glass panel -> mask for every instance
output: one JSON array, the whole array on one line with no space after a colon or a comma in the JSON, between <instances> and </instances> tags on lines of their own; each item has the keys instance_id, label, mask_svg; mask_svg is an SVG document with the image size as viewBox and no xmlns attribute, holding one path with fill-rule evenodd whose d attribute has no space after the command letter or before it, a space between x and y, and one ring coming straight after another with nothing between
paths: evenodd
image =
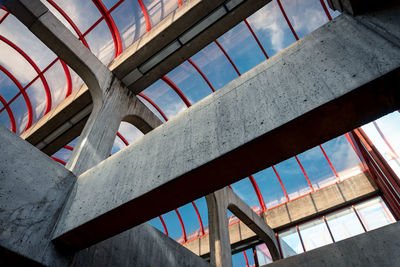
<instances>
[{"instance_id":1,"label":"glass panel","mask_svg":"<svg viewBox=\"0 0 400 267\"><path fill-rule=\"evenodd\" d=\"M295 198L303 195L311 191L311 189L308 184L306 179L300 167L295 158L291 158L275 165L275 167L280 177L289 197L291 200Z\"/></svg>"},{"instance_id":2,"label":"glass panel","mask_svg":"<svg viewBox=\"0 0 400 267\"><path fill-rule=\"evenodd\" d=\"M152 27L153 27L158 24L161 20L168 16L171 12L178 8L178 1L176 0L166 0L162 1L158 0L143 0L143 2L147 10L148 14L149 15Z\"/></svg>"},{"instance_id":3,"label":"glass panel","mask_svg":"<svg viewBox=\"0 0 400 267\"><path fill-rule=\"evenodd\" d=\"M28 120L28 113L26 103L23 97L19 96L14 102L9 105L10 108L13 114L15 119L16 129L16 134L19 135L25 130Z\"/></svg>"},{"instance_id":4,"label":"glass panel","mask_svg":"<svg viewBox=\"0 0 400 267\"><path fill-rule=\"evenodd\" d=\"M157 117L163 122L165 122L165 120L155 107L151 104L147 100L143 98L139 95L137 95L137 96L141 102L143 102Z\"/></svg>"},{"instance_id":5,"label":"glass panel","mask_svg":"<svg viewBox=\"0 0 400 267\"><path fill-rule=\"evenodd\" d=\"M338 174L341 180L351 177L358 174L362 172L363 170L361 166L361 162L351 145L344 135L343 135L326 142L322 146L326 153L333 166Z\"/></svg>"},{"instance_id":6,"label":"glass panel","mask_svg":"<svg viewBox=\"0 0 400 267\"><path fill-rule=\"evenodd\" d=\"M10 77L5 74L1 69L0 72L0 95L4 98L6 102L9 102L13 97L17 95L20 91L16 84L12 81Z\"/></svg>"},{"instance_id":7,"label":"glass panel","mask_svg":"<svg viewBox=\"0 0 400 267\"><path fill-rule=\"evenodd\" d=\"M161 232L165 234L165 231L161 221L159 217L158 217L151 219L151 220L147 222Z\"/></svg>"},{"instance_id":8,"label":"glass panel","mask_svg":"<svg viewBox=\"0 0 400 267\"><path fill-rule=\"evenodd\" d=\"M246 267L246 262L243 252L239 252L232 255L232 265L235 267Z\"/></svg>"},{"instance_id":9,"label":"glass panel","mask_svg":"<svg viewBox=\"0 0 400 267\"><path fill-rule=\"evenodd\" d=\"M203 197L194 201L200 214L203 224L205 234L206 233L208 232L208 209L205 197Z\"/></svg>"},{"instance_id":10,"label":"glass panel","mask_svg":"<svg viewBox=\"0 0 400 267\"><path fill-rule=\"evenodd\" d=\"M313 31L322 25L329 21L325 13L319 0L281 0L282 5L291 23L299 38L301 38Z\"/></svg>"},{"instance_id":11,"label":"glass panel","mask_svg":"<svg viewBox=\"0 0 400 267\"><path fill-rule=\"evenodd\" d=\"M296 41L279 8L276 1L272 1L264 7L255 13L247 19L252 26L254 31L267 53L269 57L270 57L291 44Z\"/></svg>"},{"instance_id":12,"label":"glass panel","mask_svg":"<svg viewBox=\"0 0 400 267\"><path fill-rule=\"evenodd\" d=\"M194 63L202 70L205 75L209 80L214 87L215 90L217 90L229 82L238 77L236 72L223 53L214 42L213 42L196 54L191 58Z\"/></svg>"},{"instance_id":13,"label":"glass panel","mask_svg":"<svg viewBox=\"0 0 400 267\"><path fill-rule=\"evenodd\" d=\"M67 91L67 78L63 68L62 65L59 60L53 65L53 66L44 73L44 76L50 88L52 99L52 108L54 108L65 99ZM45 98L43 98L42 101L45 101Z\"/></svg>"},{"instance_id":14,"label":"glass panel","mask_svg":"<svg viewBox=\"0 0 400 267\"><path fill-rule=\"evenodd\" d=\"M357 235L364 232L363 228L357 216L354 212L352 208L347 208L342 210L341 210L326 216L326 219L332 234L334 238L335 242Z\"/></svg>"},{"instance_id":15,"label":"glass panel","mask_svg":"<svg viewBox=\"0 0 400 267\"><path fill-rule=\"evenodd\" d=\"M47 101L47 97L42 81L38 78L31 86L27 88L26 92L30 100L32 106L33 114L33 119L32 124L36 122L43 116L46 109ZM54 108L53 104L52 103L52 108Z\"/></svg>"},{"instance_id":16,"label":"glass panel","mask_svg":"<svg viewBox=\"0 0 400 267\"><path fill-rule=\"evenodd\" d=\"M143 13L137 0L125 0L122 4L117 7L111 14L117 27L119 30L123 44L123 48L125 49L128 47L141 37L142 35L146 33L146 24Z\"/></svg>"},{"instance_id":17,"label":"glass panel","mask_svg":"<svg viewBox=\"0 0 400 267\"><path fill-rule=\"evenodd\" d=\"M194 104L202 99L212 93L212 91L209 86L201 76L191 64L187 61L186 61L180 65L173 70L167 75L180 89L188 99L192 105Z\"/></svg>"},{"instance_id":18,"label":"glass panel","mask_svg":"<svg viewBox=\"0 0 400 267\"><path fill-rule=\"evenodd\" d=\"M256 212L260 212L261 210L260 204L255 191L251 183L248 178L245 178L231 185L232 188L237 195L250 207Z\"/></svg>"},{"instance_id":19,"label":"glass panel","mask_svg":"<svg viewBox=\"0 0 400 267\"><path fill-rule=\"evenodd\" d=\"M263 265L271 263L273 261L272 258L272 257L266 245L265 244L261 244L256 247L257 257L259 265L259 266L263 266Z\"/></svg>"},{"instance_id":20,"label":"glass panel","mask_svg":"<svg viewBox=\"0 0 400 267\"><path fill-rule=\"evenodd\" d=\"M398 176L400 177L400 136L400 112L395 111L375 121L375 123L370 123L366 125L362 126L362 128L374 144L378 150Z\"/></svg>"},{"instance_id":21,"label":"glass panel","mask_svg":"<svg viewBox=\"0 0 400 267\"><path fill-rule=\"evenodd\" d=\"M278 236L279 236L280 245L281 247L282 253L284 257L285 258L304 252L298 233L295 227L294 227L287 230L280 232Z\"/></svg>"},{"instance_id":22,"label":"glass panel","mask_svg":"<svg viewBox=\"0 0 400 267\"><path fill-rule=\"evenodd\" d=\"M134 143L135 141L144 135L143 133L130 123L122 121L119 127L118 131L126 141L130 144ZM113 154L127 146L119 136L116 136L112 149L111 154Z\"/></svg>"},{"instance_id":23,"label":"glass panel","mask_svg":"<svg viewBox=\"0 0 400 267\"><path fill-rule=\"evenodd\" d=\"M5 109L1 112L0 113L0 125L1 125L7 128L11 131L11 124L9 116L6 110ZM0 104L2 110L3 106L0 102Z\"/></svg>"},{"instance_id":24,"label":"glass panel","mask_svg":"<svg viewBox=\"0 0 400 267\"><path fill-rule=\"evenodd\" d=\"M183 240L183 234L180 222L179 221L178 217L175 211L174 210L162 215L163 218L165 223L168 230L169 236L174 239L180 242Z\"/></svg>"},{"instance_id":25,"label":"glass panel","mask_svg":"<svg viewBox=\"0 0 400 267\"><path fill-rule=\"evenodd\" d=\"M278 179L275 174L272 168L268 168L253 175L255 180L258 185L264 200L265 204L268 209L276 206L287 201L287 200Z\"/></svg>"},{"instance_id":26,"label":"glass panel","mask_svg":"<svg viewBox=\"0 0 400 267\"><path fill-rule=\"evenodd\" d=\"M373 199L360 204L354 206L359 215L365 227L368 231L387 225L391 223L395 222L395 220L388 208L380 197Z\"/></svg>"},{"instance_id":27,"label":"glass panel","mask_svg":"<svg viewBox=\"0 0 400 267\"><path fill-rule=\"evenodd\" d=\"M89 46L92 53L95 54L106 66L114 57L114 50L115 48L112 36L106 22L104 20L96 26L85 38Z\"/></svg>"},{"instance_id":28,"label":"glass panel","mask_svg":"<svg viewBox=\"0 0 400 267\"><path fill-rule=\"evenodd\" d=\"M69 159L71 155L72 151L68 149L62 148L61 149L52 155L52 156L62 160L65 162L67 162Z\"/></svg>"},{"instance_id":29,"label":"glass panel","mask_svg":"<svg viewBox=\"0 0 400 267\"><path fill-rule=\"evenodd\" d=\"M337 179L333 171L324 155L319 147L315 147L311 149L298 155L298 158L304 169L314 189L318 189L329 185L337 181Z\"/></svg>"},{"instance_id":30,"label":"glass panel","mask_svg":"<svg viewBox=\"0 0 400 267\"><path fill-rule=\"evenodd\" d=\"M232 29L219 38L218 40L222 46L226 51L231 58L234 63L242 74L246 72L266 59L260 48L256 42L250 31L244 22L242 22L236 26Z\"/></svg>"},{"instance_id":31,"label":"glass panel","mask_svg":"<svg viewBox=\"0 0 400 267\"><path fill-rule=\"evenodd\" d=\"M187 240L192 240L192 239L201 235L200 224L197 215L193 206L191 202L179 208L179 211L182 218L183 222L184 223L187 237Z\"/></svg>"},{"instance_id":32,"label":"glass panel","mask_svg":"<svg viewBox=\"0 0 400 267\"><path fill-rule=\"evenodd\" d=\"M308 251L325 245L329 244L333 242L328 229L323 219L319 218L303 224L299 225L299 228L302 239L304 243L305 249Z\"/></svg>"},{"instance_id":33,"label":"glass panel","mask_svg":"<svg viewBox=\"0 0 400 267\"><path fill-rule=\"evenodd\" d=\"M119 2L119 0L102 0L103 4L105 5L107 9L111 9L113 6Z\"/></svg>"}]
</instances>

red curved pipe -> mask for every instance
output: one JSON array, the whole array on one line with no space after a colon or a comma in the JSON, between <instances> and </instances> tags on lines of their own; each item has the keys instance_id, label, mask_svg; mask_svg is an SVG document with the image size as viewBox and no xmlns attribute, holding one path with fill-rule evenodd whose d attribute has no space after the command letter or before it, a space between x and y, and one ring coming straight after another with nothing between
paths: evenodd
<instances>
[{"instance_id":1,"label":"red curved pipe","mask_svg":"<svg viewBox=\"0 0 400 267\"><path fill-rule=\"evenodd\" d=\"M117 131L117 136L121 139L126 146L130 145L129 144L127 140L118 132Z\"/></svg>"},{"instance_id":2,"label":"red curved pipe","mask_svg":"<svg viewBox=\"0 0 400 267\"><path fill-rule=\"evenodd\" d=\"M249 264L247 256L245 251L241 251L243 252L246 264L246 267L250 267Z\"/></svg>"},{"instance_id":3,"label":"red curved pipe","mask_svg":"<svg viewBox=\"0 0 400 267\"><path fill-rule=\"evenodd\" d=\"M115 49L115 53L114 58L118 57L122 52L123 48L122 47L122 43L119 31L112 17L107 10L107 9L101 0L92 0L104 18L110 30L111 34L113 38Z\"/></svg>"},{"instance_id":4,"label":"red curved pipe","mask_svg":"<svg viewBox=\"0 0 400 267\"><path fill-rule=\"evenodd\" d=\"M18 88L21 94L22 94L27 106L28 116L28 120L25 130L31 127L33 118L33 114L32 107L30 100L27 94L22 86L16 78L6 69L1 65L0 66L0 70L4 72L14 83Z\"/></svg>"},{"instance_id":5,"label":"red curved pipe","mask_svg":"<svg viewBox=\"0 0 400 267\"><path fill-rule=\"evenodd\" d=\"M0 36L0 40L4 42L14 49L28 61L30 65L34 68L42 82L44 86L45 91L47 100L45 112L44 114L47 114L51 109L51 93L47 82L42 73L38 67L30 57L21 49L16 45L3 36L1 34Z\"/></svg>"},{"instance_id":6,"label":"red curved pipe","mask_svg":"<svg viewBox=\"0 0 400 267\"><path fill-rule=\"evenodd\" d=\"M286 190L279 175L274 166L272 166L272 168L274 171L276 175L283 190L286 198L288 202L289 200L289 198Z\"/></svg>"},{"instance_id":7,"label":"red curved pipe","mask_svg":"<svg viewBox=\"0 0 400 267\"><path fill-rule=\"evenodd\" d=\"M319 145L320 148L328 162L335 175L335 176L339 178L339 176L332 164L325 151L322 146L323 145Z\"/></svg>"},{"instance_id":8,"label":"red curved pipe","mask_svg":"<svg viewBox=\"0 0 400 267\"><path fill-rule=\"evenodd\" d=\"M201 217L197 207L194 201L192 201L192 204L194 208L198 218L200 226L201 232L202 237L205 233L204 234L204 229Z\"/></svg>"},{"instance_id":9,"label":"red curved pipe","mask_svg":"<svg viewBox=\"0 0 400 267\"><path fill-rule=\"evenodd\" d=\"M184 94L182 92L176 85L176 84L171 81L167 76L164 76L160 79L162 80L175 91L182 100L185 103L188 108L189 106L190 108L191 104Z\"/></svg>"},{"instance_id":10,"label":"red curved pipe","mask_svg":"<svg viewBox=\"0 0 400 267\"><path fill-rule=\"evenodd\" d=\"M52 159L64 165L66 165L66 162L53 156L51 156Z\"/></svg>"},{"instance_id":11,"label":"red curved pipe","mask_svg":"<svg viewBox=\"0 0 400 267\"><path fill-rule=\"evenodd\" d=\"M89 46L84 37L79 29L70 17L65 13L63 9L56 4L53 0L47 0L47 2L49 2L64 18L71 26L74 30L78 36L79 40L81 40L84 45L88 48L89 48Z\"/></svg>"},{"instance_id":12,"label":"red curved pipe","mask_svg":"<svg viewBox=\"0 0 400 267\"><path fill-rule=\"evenodd\" d=\"M7 11L6 10L6 14L4 14L2 18L0 20L0 24L5 20L10 13Z\"/></svg>"},{"instance_id":13,"label":"red curved pipe","mask_svg":"<svg viewBox=\"0 0 400 267\"><path fill-rule=\"evenodd\" d=\"M265 50L255 33L250 25L246 19L244 21L251 33L258 45L262 51L266 58L266 59L270 59L269 58Z\"/></svg>"},{"instance_id":14,"label":"red curved pipe","mask_svg":"<svg viewBox=\"0 0 400 267\"><path fill-rule=\"evenodd\" d=\"M73 151L73 147L69 146L70 145L65 145L64 148L68 150Z\"/></svg>"},{"instance_id":15,"label":"red curved pipe","mask_svg":"<svg viewBox=\"0 0 400 267\"><path fill-rule=\"evenodd\" d=\"M165 236L169 236L167 228L165 222L162 217L162 215L160 215L158 216L163 226L165 234L167 235Z\"/></svg>"},{"instance_id":16,"label":"red curved pipe","mask_svg":"<svg viewBox=\"0 0 400 267\"><path fill-rule=\"evenodd\" d=\"M10 119L11 129L12 132L15 133L16 133L16 125L14 116L11 109L10 108L4 98L0 95L0 103L1 101L8 114Z\"/></svg>"},{"instance_id":17,"label":"red curved pipe","mask_svg":"<svg viewBox=\"0 0 400 267\"><path fill-rule=\"evenodd\" d=\"M232 60L225 50L217 40L214 41L220 49L224 54L235 70L239 77L240 75L241 77L241 74Z\"/></svg>"},{"instance_id":18,"label":"red curved pipe","mask_svg":"<svg viewBox=\"0 0 400 267\"><path fill-rule=\"evenodd\" d=\"M255 180L253 176L251 175L248 177L255 191L261 207L262 211L265 211L266 209L265 203L263 199L263 197Z\"/></svg>"},{"instance_id":19,"label":"red curved pipe","mask_svg":"<svg viewBox=\"0 0 400 267\"><path fill-rule=\"evenodd\" d=\"M288 25L294 36L296 40L300 40L299 39L290 21L287 16L281 3L280 0L277 0L277 2L282 13Z\"/></svg>"},{"instance_id":20,"label":"red curved pipe","mask_svg":"<svg viewBox=\"0 0 400 267\"><path fill-rule=\"evenodd\" d=\"M72 82L70 72L68 67L65 62L60 59L60 63L61 63L66 76L67 84L67 90L65 98L66 98L71 94L72 90Z\"/></svg>"},{"instance_id":21,"label":"red curved pipe","mask_svg":"<svg viewBox=\"0 0 400 267\"><path fill-rule=\"evenodd\" d=\"M187 242L187 240L186 231L184 226L183 221L179 212L178 209L175 209L175 211L177 215L180 222L183 234L183 243Z\"/></svg>"},{"instance_id":22,"label":"red curved pipe","mask_svg":"<svg viewBox=\"0 0 400 267\"><path fill-rule=\"evenodd\" d=\"M179 7L182 6L182 0L178 0L178 5Z\"/></svg>"},{"instance_id":23,"label":"red curved pipe","mask_svg":"<svg viewBox=\"0 0 400 267\"><path fill-rule=\"evenodd\" d=\"M304 175L311 190L312 191L314 191L314 189L310 181L308 176L305 171L296 154L295 158L301 169Z\"/></svg>"},{"instance_id":24,"label":"red curved pipe","mask_svg":"<svg viewBox=\"0 0 400 267\"><path fill-rule=\"evenodd\" d=\"M151 22L146 8L142 1L143 0L138 0L140 6L144 15L146 24L146 32L149 32L151 29Z\"/></svg>"},{"instance_id":25,"label":"red curved pipe","mask_svg":"<svg viewBox=\"0 0 400 267\"><path fill-rule=\"evenodd\" d=\"M325 0L320 0L320 2L323 8L325 13L327 16L330 22L332 19L332 18L328 10L324 1Z\"/></svg>"},{"instance_id":26,"label":"red curved pipe","mask_svg":"<svg viewBox=\"0 0 400 267\"><path fill-rule=\"evenodd\" d=\"M205 75L195 63L189 58L188 61L198 72L202 77L208 85L212 91L213 92L215 92L215 90L211 83Z\"/></svg>"},{"instance_id":27,"label":"red curved pipe","mask_svg":"<svg viewBox=\"0 0 400 267\"><path fill-rule=\"evenodd\" d=\"M138 95L143 98L151 104L161 115L164 119L166 121L168 121L168 118L167 117L163 112L150 98L145 95L141 93L138 94Z\"/></svg>"}]
</instances>

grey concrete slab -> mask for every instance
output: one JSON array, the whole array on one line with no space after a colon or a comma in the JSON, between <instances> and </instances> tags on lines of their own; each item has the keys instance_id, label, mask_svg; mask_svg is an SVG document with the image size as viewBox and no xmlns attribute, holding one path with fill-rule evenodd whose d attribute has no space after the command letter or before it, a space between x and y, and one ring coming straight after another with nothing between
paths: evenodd
<instances>
[{"instance_id":1,"label":"grey concrete slab","mask_svg":"<svg viewBox=\"0 0 400 267\"><path fill-rule=\"evenodd\" d=\"M341 266L345 267L350 266L400 266L400 223L398 222L363 234L312 250L308 252L304 253L274 262L265 266L275 267L286 266L297 266L301 267L318 266L334 267Z\"/></svg>"},{"instance_id":2,"label":"grey concrete slab","mask_svg":"<svg viewBox=\"0 0 400 267\"><path fill-rule=\"evenodd\" d=\"M55 236L56 241L77 248L81 248L106 238L215 190L335 137L400 107L400 93L395 84L399 83L400 50L399 44L385 38L384 33L359 22L372 22L367 15L357 20L347 15L343 14L306 37L193 106L177 117L146 135L138 142L82 174L75 187ZM141 213L143 216L125 219L124 215L133 212ZM399 36L400 26L393 35ZM154 209L146 209L152 202ZM400 25L399 18L392 23ZM386 20L382 14L379 20ZM249 123L256 120L257 124Z\"/></svg>"},{"instance_id":3,"label":"grey concrete slab","mask_svg":"<svg viewBox=\"0 0 400 267\"><path fill-rule=\"evenodd\" d=\"M1 153L0 160L0 259L7 259L14 264L25 257L23 265L34 262L51 266L61 266L70 262L72 255L65 254L61 255L51 242L53 229L58 219L64 204L76 180L75 176L65 168L31 145L18 137L0 125L0 136L1 140L0 147Z\"/></svg>"}]
</instances>

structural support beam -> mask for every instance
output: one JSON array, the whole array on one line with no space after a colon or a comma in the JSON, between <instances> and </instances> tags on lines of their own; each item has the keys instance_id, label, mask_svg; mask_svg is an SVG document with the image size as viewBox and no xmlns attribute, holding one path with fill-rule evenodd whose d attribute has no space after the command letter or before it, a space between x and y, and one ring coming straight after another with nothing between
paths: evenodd
<instances>
[{"instance_id":1,"label":"structural support beam","mask_svg":"<svg viewBox=\"0 0 400 267\"><path fill-rule=\"evenodd\" d=\"M209 219L210 260L212 265L218 267L227 267L232 266L231 244L230 240L227 213L227 208L254 232L255 232L259 239L265 242L271 254L273 261L281 259L278 246L275 237L275 232L266 224L264 220L249 207L228 187L226 187L206 196Z\"/></svg>"},{"instance_id":2,"label":"structural support beam","mask_svg":"<svg viewBox=\"0 0 400 267\"><path fill-rule=\"evenodd\" d=\"M229 84L168 122L147 134L137 142L80 176L60 221L55 236L56 241L77 249L86 247L188 202L304 151L390 112L400 108L399 73L400 59L400 17L399 9L354 18L343 14L288 48ZM380 23L386 25L386 29L376 26ZM141 216L125 216L139 212Z\"/></svg>"}]
</instances>

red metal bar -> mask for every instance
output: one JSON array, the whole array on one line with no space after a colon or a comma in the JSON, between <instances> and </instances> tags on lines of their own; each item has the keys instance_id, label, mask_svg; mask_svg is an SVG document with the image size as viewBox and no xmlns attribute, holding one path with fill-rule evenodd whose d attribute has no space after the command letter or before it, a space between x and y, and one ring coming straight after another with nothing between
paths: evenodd
<instances>
[{"instance_id":1,"label":"red metal bar","mask_svg":"<svg viewBox=\"0 0 400 267\"><path fill-rule=\"evenodd\" d=\"M323 8L325 13L329 20L330 22L332 19L332 18L328 10L324 1L325 0L320 0L320 2Z\"/></svg>"},{"instance_id":2,"label":"red metal bar","mask_svg":"<svg viewBox=\"0 0 400 267\"><path fill-rule=\"evenodd\" d=\"M146 23L146 32L149 32L151 29L151 22L146 8L142 1L143 0L138 0L140 6L144 15Z\"/></svg>"},{"instance_id":3,"label":"red metal bar","mask_svg":"<svg viewBox=\"0 0 400 267\"><path fill-rule=\"evenodd\" d=\"M60 59L60 63L61 63L66 76L67 84L67 90L65 98L66 98L71 94L72 90L72 82L70 72L68 67L66 63Z\"/></svg>"},{"instance_id":4,"label":"red metal bar","mask_svg":"<svg viewBox=\"0 0 400 267\"><path fill-rule=\"evenodd\" d=\"M73 147L69 146L70 145L65 145L64 148L68 150L73 151Z\"/></svg>"},{"instance_id":5,"label":"red metal bar","mask_svg":"<svg viewBox=\"0 0 400 267\"><path fill-rule=\"evenodd\" d=\"M242 251L245 258L246 266L246 267L250 267L249 264L247 256L245 251Z\"/></svg>"},{"instance_id":6,"label":"red metal bar","mask_svg":"<svg viewBox=\"0 0 400 267\"><path fill-rule=\"evenodd\" d=\"M363 221L360 217L360 215L359 215L357 210L355 208L353 204L352 207L352 208L361 224L363 229L364 229L365 232L367 232L367 230L365 226L364 227L364 223Z\"/></svg>"},{"instance_id":7,"label":"red metal bar","mask_svg":"<svg viewBox=\"0 0 400 267\"><path fill-rule=\"evenodd\" d=\"M124 2L126 0L119 0L117 3L108 10L108 13L110 13L117 8L120 4Z\"/></svg>"},{"instance_id":8,"label":"red metal bar","mask_svg":"<svg viewBox=\"0 0 400 267\"><path fill-rule=\"evenodd\" d=\"M186 105L188 107L192 106L191 105L191 104L184 94L182 92L176 85L176 84L171 81L167 76L163 76L161 79L163 81L175 91L181 99Z\"/></svg>"},{"instance_id":9,"label":"red metal bar","mask_svg":"<svg viewBox=\"0 0 400 267\"><path fill-rule=\"evenodd\" d=\"M168 236L169 236L167 228L165 222L162 217L162 215L158 216L163 226L165 234Z\"/></svg>"},{"instance_id":10,"label":"red metal bar","mask_svg":"<svg viewBox=\"0 0 400 267\"><path fill-rule=\"evenodd\" d=\"M16 125L14 116L11 109L10 108L4 98L0 95L0 103L1 101L8 114L10 119L11 129L12 132L16 133Z\"/></svg>"},{"instance_id":11,"label":"red metal bar","mask_svg":"<svg viewBox=\"0 0 400 267\"><path fill-rule=\"evenodd\" d=\"M187 240L186 232L183 221L179 212L178 209L175 209L175 211L177 215L180 222L183 234L183 242L184 244Z\"/></svg>"},{"instance_id":12,"label":"red metal bar","mask_svg":"<svg viewBox=\"0 0 400 267\"><path fill-rule=\"evenodd\" d=\"M108 26L113 38L115 49L115 53L114 58L118 57L122 52L123 51L121 38L120 35L119 31L111 15L109 14L107 9L101 0L92 0L104 18Z\"/></svg>"},{"instance_id":13,"label":"red metal bar","mask_svg":"<svg viewBox=\"0 0 400 267\"><path fill-rule=\"evenodd\" d=\"M34 69L36 71L44 86L45 91L47 100L45 112L44 114L47 114L51 109L51 93L47 82L42 73L38 67L30 57L21 49L16 45L3 36L1 34L0 36L0 40L4 42L17 51L20 55L24 57Z\"/></svg>"},{"instance_id":14,"label":"red metal bar","mask_svg":"<svg viewBox=\"0 0 400 267\"><path fill-rule=\"evenodd\" d=\"M275 235L277 242L280 254L283 260L284 256L282 252L281 246L279 238L278 233L275 233Z\"/></svg>"},{"instance_id":15,"label":"red metal bar","mask_svg":"<svg viewBox=\"0 0 400 267\"><path fill-rule=\"evenodd\" d=\"M168 118L167 117L163 112L158 106L158 105L154 104L156 103L154 102L148 97L142 93L139 93L138 95L143 98L151 104L161 115L164 119L166 121L168 121Z\"/></svg>"},{"instance_id":16,"label":"red metal bar","mask_svg":"<svg viewBox=\"0 0 400 267\"><path fill-rule=\"evenodd\" d=\"M66 162L53 156L51 156L52 159L64 165L66 165Z\"/></svg>"},{"instance_id":17,"label":"red metal bar","mask_svg":"<svg viewBox=\"0 0 400 267\"><path fill-rule=\"evenodd\" d=\"M84 45L88 48L89 48L89 46L84 37L79 29L70 17L65 13L63 9L56 4L53 0L47 0L47 2L49 2L66 20L71 26L74 30L78 36L79 40L81 40Z\"/></svg>"},{"instance_id":18,"label":"red metal bar","mask_svg":"<svg viewBox=\"0 0 400 267\"><path fill-rule=\"evenodd\" d=\"M300 239L301 244L303 248L304 253L306 250L302 237L300 232L299 229L298 225L296 225L296 229Z\"/></svg>"},{"instance_id":19,"label":"red metal bar","mask_svg":"<svg viewBox=\"0 0 400 267\"><path fill-rule=\"evenodd\" d=\"M323 145L319 145L320 148L328 162L335 175L335 176L339 178L339 176L332 164L325 151L322 146Z\"/></svg>"},{"instance_id":20,"label":"red metal bar","mask_svg":"<svg viewBox=\"0 0 400 267\"><path fill-rule=\"evenodd\" d=\"M300 40L299 39L290 21L287 16L285 11L280 1L281 0L277 0L277 2L282 13L288 25L294 36L296 40Z\"/></svg>"},{"instance_id":21,"label":"red metal bar","mask_svg":"<svg viewBox=\"0 0 400 267\"><path fill-rule=\"evenodd\" d=\"M178 5L179 7L182 6L182 0L178 0Z\"/></svg>"},{"instance_id":22,"label":"red metal bar","mask_svg":"<svg viewBox=\"0 0 400 267\"><path fill-rule=\"evenodd\" d=\"M0 20L0 24L5 20L10 13L7 11L7 12Z\"/></svg>"},{"instance_id":23,"label":"red metal bar","mask_svg":"<svg viewBox=\"0 0 400 267\"><path fill-rule=\"evenodd\" d=\"M248 177L255 191L260 204L260 206L263 212L264 210L265 212L266 208L265 203L263 199L263 197L255 180L253 176L251 175Z\"/></svg>"},{"instance_id":24,"label":"red metal bar","mask_svg":"<svg viewBox=\"0 0 400 267\"><path fill-rule=\"evenodd\" d=\"M263 46L256 35L252 28L246 19L244 21L251 33L258 45L262 51L266 58L266 59L270 59L269 58Z\"/></svg>"},{"instance_id":25,"label":"red metal bar","mask_svg":"<svg viewBox=\"0 0 400 267\"><path fill-rule=\"evenodd\" d=\"M201 232L202 237L205 233L204 234L204 229L201 217L197 207L194 201L192 201L192 204L194 208L198 218L200 226Z\"/></svg>"},{"instance_id":26,"label":"red metal bar","mask_svg":"<svg viewBox=\"0 0 400 267\"><path fill-rule=\"evenodd\" d=\"M16 78L5 68L1 65L0 66L0 70L4 72L14 83L18 88L21 94L22 94L27 106L28 116L28 121L26 126L25 129L26 130L31 127L33 118L33 114L32 107L30 100L27 94L22 86Z\"/></svg>"},{"instance_id":27,"label":"red metal bar","mask_svg":"<svg viewBox=\"0 0 400 267\"><path fill-rule=\"evenodd\" d=\"M381 137L384 141L385 143L394 155L397 158L395 159L399 159L399 156L398 155L385 136L378 125L376 121L373 121L373 124Z\"/></svg>"},{"instance_id":28,"label":"red metal bar","mask_svg":"<svg viewBox=\"0 0 400 267\"><path fill-rule=\"evenodd\" d=\"M213 41L215 42L222 52L223 52L225 56L231 64L235 70L239 77L240 75L241 77L241 74L236 66L230 57L225 50L218 41L218 40Z\"/></svg>"},{"instance_id":29,"label":"red metal bar","mask_svg":"<svg viewBox=\"0 0 400 267\"><path fill-rule=\"evenodd\" d=\"M198 72L209 86L213 93L214 91L215 93L215 90L211 83L205 75L195 63L189 58L188 61Z\"/></svg>"},{"instance_id":30,"label":"red metal bar","mask_svg":"<svg viewBox=\"0 0 400 267\"><path fill-rule=\"evenodd\" d=\"M301 169L304 175L311 190L312 191L314 191L314 189L310 181L308 176L305 171L296 154L295 158Z\"/></svg>"},{"instance_id":31,"label":"red metal bar","mask_svg":"<svg viewBox=\"0 0 400 267\"><path fill-rule=\"evenodd\" d=\"M253 247L252 250L253 250L253 254L255 265L255 267L259 267L259 263L257 253L256 247Z\"/></svg>"},{"instance_id":32,"label":"red metal bar","mask_svg":"<svg viewBox=\"0 0 400 267\"><path fill-rule=\"evenodd\" d=\"M129 144L127 140L118 132L117 131L117 136L121 139L126 146L130 145Z\"/></svg>"},{"instance_id":33,"label":"red metal bar","mask_svg":"<svg viewBox=\"0 0 400 267\"><path fill-rule=\"evenodd\" d=\"M274 166L272 166L272 168L274 171L278 179L283 191L284 191L285 196L288 202L289 200L289 198L286 190L279 175Z\"/></svg>"},{"instance_id":34,"label":"red metal bar","mask_svg":"<svg viewBox=\"0 0 400 267\"><path fill-rule=\"evenodd\" d=\"M335 242L335 240L332 233L330 228L328 224L325 216L322 216L324 221L326 225L330 235L333 242Z\"/></svg>"}]
</instances>

